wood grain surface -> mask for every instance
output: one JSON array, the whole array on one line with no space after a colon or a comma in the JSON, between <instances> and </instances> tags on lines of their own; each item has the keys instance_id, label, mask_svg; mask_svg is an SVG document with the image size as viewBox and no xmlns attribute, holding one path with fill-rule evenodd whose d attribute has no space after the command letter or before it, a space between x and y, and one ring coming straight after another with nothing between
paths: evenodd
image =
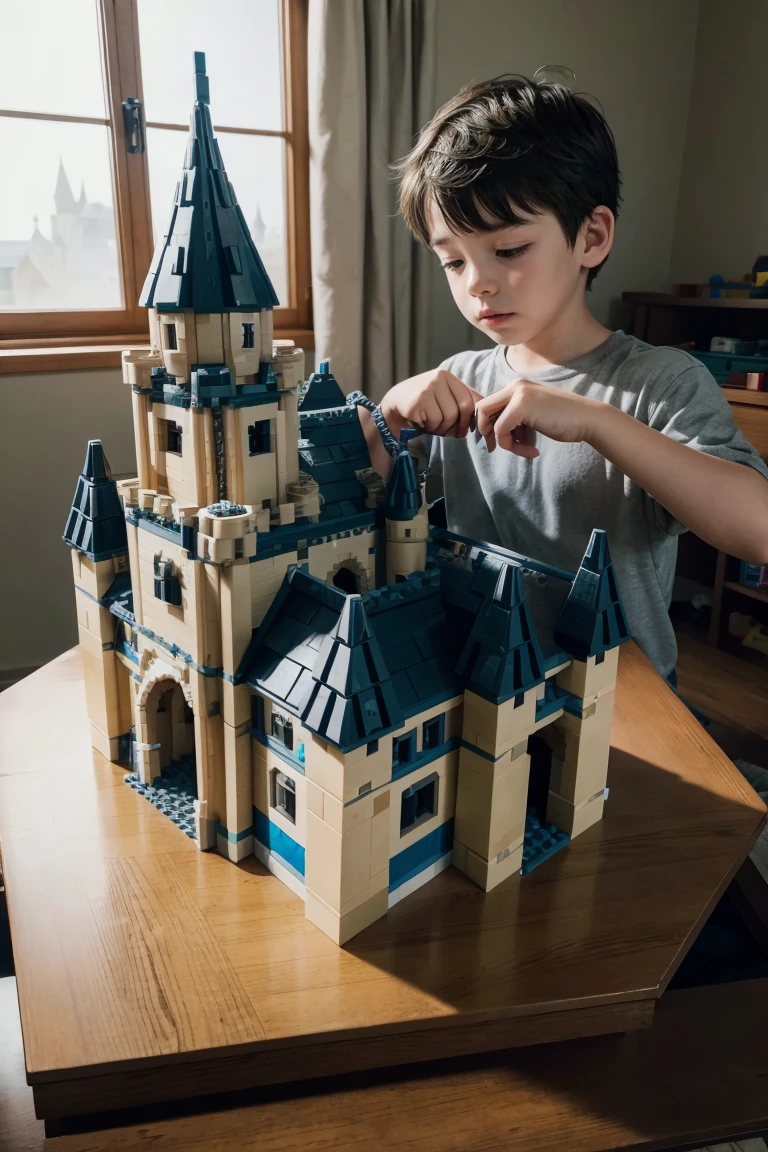
<instances>
[{"instance_id":1,"label":"wood grain surface","mask_svg":"<svg viewBox=\"0 0 768 1152\"><path fill-rule=\"evenodd\" d=\"M768 1018L768 979L668 993L660 1000L653 1027L640 1033L601 1037L505 1053L472 1066L465 1060L407 1069L408 1076L371 1074L372 1085L358 1077L303 1086L301 1092L259 1094L249 1106L151 1121L117 1129L49 1139L44 1152L133 1152L161 1146L164 1152L229 1152L234 1148L249 1152L354 1152L381 1147L390 1152L603 1152L616 1149L650 1150L715 1143L768 1131L768 1067L763 1034L754 1021Z\"/></svg>"},{"instance_id":2,"label":"wood grain surface","mask_svg":"<svg viewBox=\"0 0 768 1152\"><path fill-rule=\"evenodd\" d=\"M706 916L753 843L765 819L763 804L633 645L621 658L605 819L529 877L511 879L486 895L452 868L397 906L342 950L304 919L302 902L253 859L238 867L213 854L205 854L123 781L124 771L90 751L77 652L67 654L0 696L0 832L28 1074L40 1116L56 1117L273 1082L636 1027L649 1023L653 1001L660 995Z\"/></svg>"}]
</instances>

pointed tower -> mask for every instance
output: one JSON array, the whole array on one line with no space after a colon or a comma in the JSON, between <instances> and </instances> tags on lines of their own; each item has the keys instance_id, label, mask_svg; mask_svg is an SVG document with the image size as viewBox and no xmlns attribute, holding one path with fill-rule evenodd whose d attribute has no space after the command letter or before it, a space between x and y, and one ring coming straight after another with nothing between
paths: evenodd
<instances>
[{"instance_id":1,"label":"pointed tower","mask_svg":"<svg viewBox=\"0 0 768 1152\"><path fill-rule=\"evenodd\" d=\"M117 661L114 649L116 621L109 608L112 598L129 585L126 528L117 491L100 440L89 441L82 473L79 478L63 538L71 546L76 592L79 639L85 676L86 699L92 734L92 744L109 760L118 759L121 739L129 734L131 727L131 704L127 672Z\"/></svg>"},{"instance_id":2,"label":"pointed tower","mask_svg":"<svg viewBox=\"0 0 768 1152\"><path fill-rule=\"evenodd\" d=\"M386 579L389 584L406 579L410 574L425 570L429 529L426 503L417 474L414 461L407 447L408 440L419 433L412 429L406 429L402 433L385 490L384 510L386 521Z\"/></svg>"}]
</instances>

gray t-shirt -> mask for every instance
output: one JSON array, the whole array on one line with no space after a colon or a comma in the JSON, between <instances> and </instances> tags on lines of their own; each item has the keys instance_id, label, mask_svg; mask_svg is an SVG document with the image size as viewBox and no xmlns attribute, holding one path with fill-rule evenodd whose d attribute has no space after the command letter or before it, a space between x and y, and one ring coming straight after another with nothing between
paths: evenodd
<instances>
[{"instance_id":1,"label":"gray t-shirt","mask_svg":"<svg viewBox=\"0 0 768 1152\"><path fill-rule=\"evenodd\" d=\"M483 439L471 433L465 440L424 437L410 442L417 461L433 475L441 475L449 529L476 540L499 544L522 555L576 572L594 528L605 528L632 636L663 676L676 667L677 647L669 613L679 534L687 530L643 490L586 443L558 443L538 433L534 439L541 456L530 461L500 449L489 455ZM440 365L485 396L522 377L559 390L609 403L669 437L711 455L752 466L768 479L768 468L734 424L729 405L706 367L684 351L650 345L617 330L600 347L568 364L536 374L516 372L506 363L504 347L458 354Z\"/></svg>"}]
</instances>

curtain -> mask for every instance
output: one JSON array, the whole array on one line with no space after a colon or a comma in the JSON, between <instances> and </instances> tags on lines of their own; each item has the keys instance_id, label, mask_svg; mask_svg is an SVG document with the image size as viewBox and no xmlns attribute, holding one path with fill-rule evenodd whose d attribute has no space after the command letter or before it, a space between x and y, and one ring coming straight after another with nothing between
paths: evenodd
<instances>
[{"instance_id":1,"label":"curtain","mask_svg":"<svg viewBox=\"0 0 768 1152\"><path fill-rule=\"evenodd\" d=\"M409 151L417 132L434 112L434 93L436 0L309 0L308 57L312 287L317 360L331 356L333 371L345 393L359 388L378 401L392 384L427 367L431 256L411 237L396 209L396 185L389 165Z\"/></svg>"}]
</instances>

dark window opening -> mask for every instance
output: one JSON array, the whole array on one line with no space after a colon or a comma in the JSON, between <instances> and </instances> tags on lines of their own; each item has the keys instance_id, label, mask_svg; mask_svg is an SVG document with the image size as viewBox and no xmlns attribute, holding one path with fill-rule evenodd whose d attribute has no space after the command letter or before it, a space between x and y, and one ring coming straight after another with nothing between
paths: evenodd
<instances>
[{"instance_id":1,"label":"dark window opening","mask_svg":"<svg viewBox=\"0 0 768 1152\"><path fill-rule=\"evenodd\" d=\"M409 763L415 758L416 750L416 732L413 730L403 735L393 739L393 768Z\"/></svg>"},{"instance_id":2,"label":"dark window opening","mask_svg":"<svg viewBox=\"0 0 768 1152\"><path fill-rule=\"evenodd\" d=\"M518 693L514 698L514 709L516 709L524 704L524 693Z\"/></svg>"},{"instance_id":3,"label":"dark window opening","mask_svg":"<svg viewBox=\"0 0 768 1152\"><path fill-rule=\"evenodd\" d=\"M177 350L178 346L176 326L174 323L169 323L164 325L166 338L166 348L169 350Z\"/></svg>"},{"instance_id":4,"label":"dark window opening","mask_svg":"<svg viewBox=\"0 0 768 1152\"><path fill-rule=\"evenodd\" d=\"M254 323L246 322L242 324L242 348L251 349L255 347L254 338Z\"/></svg>"},{"instance_id":5,"label":"dark window opening","mask_svg":"<svg viewBox=\"0 0 768 1152\"><path fill-rule=\"evenodd\" d=\"M359 579L356 574L346 567L342 567L333 575L333 585L347 594L355 594L359 592Z\"/></svg>"},{"instance_id":6,"label":"dark window opening","mask_svg":"<svg viewBox=\"0 0 768 1152\"><path fill-rule=\"evenodd\" d=\"M251 727L260 732L264 732L264 702L262 697L258 695L251 696Z\"/></svg>"},{"instance_id":7,"label":"dark window opening","mask_svg":"<svg viewBox=\"0 0 768 1152\"><path fill-rule=\"evenodd\" d=\"M295 782L292 778L281 772L273 769L273 807L292 823L296 823L296 801Z\"/></svg>"},{"instance_id":8,"label":"dark window opening","mask_svg":"<svg viewBox=\"0 0 768 1152\"><path fill-rule=\"evenodd\" d=\"M182 426L171 421L166 421L166 451L181 455L182 453Z\"/></svg>"},{"instance_id":9,"label":"dark window opening","mask_svg":"<svg viewBox=\"0 0 768 1152\"><path fill-rule=\"evenodd\" d=\"M378 740L372 740L367 745L367 755L372 755L378 751Z\"/></svg>"},{"instance_id":10,"label":"dark window opening","mask_svg":"<svg viewBox=\"0 0 768 1152\"><path fill-rule=\"evenodd\" d=\"M438 747L444 743L445 721L445 715L442 714L424 723L423 728L423 750L427 751Z\"/></svg>"},{"instance_id":11,"label":"dark window opening","mask_svg":"<svg viewBox=\"0 0 768 1152\"><path fill-rule=\"evenodd\" d=\"M395 578L395 582L397 583L401 582L405 582L407 578L405 575L401 574L396 574Z\"/></svg>"},{"instance_id":12,"label":"dark window opening","mask_svg":"<svg viewBox=\"0 0 768 1152\"><path fill-rule=\"evenodd\" d=\"M400 831L402 835L434 817L437 813L438 778L437 773L403 791L401 803Z\"/></svg>"},{"instance_id":13,"label":"dark window opening","mask_svg":"<svg viewBox=\"0 0 768 1152\"><path fill-rule=\"evenodd\" d=\"M596 656L595 661L596 666L602 664L605 659L605 652L601 652Z\"/></svg>"},{"instance_id":14,"label":"dark window opening","mask_svg":"<svg viewBox=\"0 0 768 1152\"><path fill-rule=\"evenodd\" d=\"M174 574L173 561L156 554L154 558L154 593L156 598L173 606L181 606L182 601L180 581L178 575Z\"/></svg>"},{"instance_id":15,"label":"dark window opening","mask_svg":"<svg viewBox=\"0 0 768 1152\"><path fill-rule=\"evenodd\" d=\"M405 528L404 533L405 538L410 538L411 536L411 529L406 529Z\"/></svg>"},{"instance_id":16,"label":"dark window opening","mask_svg":"<svg viewBox=\"0 0 768 1152\"><path fill-rule=\"evenodd\" d=\"M248 433L249 453L251 456L266 453L270 451L270 423L267 419L248 426Z\"/></svg>"},{"instance_id":17,"label":"dark window opening","mask_svg":"<svg viewBox=\"0 0 768 1152\"><path fill-rule=\"evenodd\" d=\"M294 744L294 734L292 722L281 713L273 711L271 721L271 735L292 752Z\"/></svg>"}]
</instances>

